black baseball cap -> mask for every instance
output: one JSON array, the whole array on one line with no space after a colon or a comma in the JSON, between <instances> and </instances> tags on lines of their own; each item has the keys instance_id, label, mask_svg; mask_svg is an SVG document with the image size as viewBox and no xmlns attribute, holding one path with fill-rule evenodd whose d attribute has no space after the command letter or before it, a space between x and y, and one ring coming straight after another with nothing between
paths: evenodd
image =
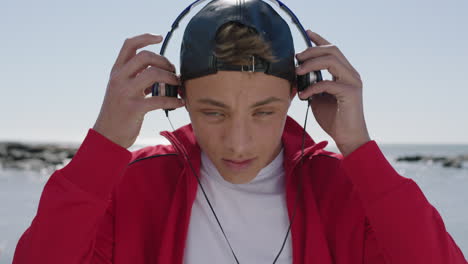
<instances>
[{"instance_id":1,"label":"black baseball cap","mask_svg":"<svg viewBox=\"0 0 468 264\"><path fill-rule=\"evenodd\" d=\"M200 77L211 74L215 74L219 70L230 70L264 72L264 73L282 78L292 82L296 82L295 64L294 57L295 53L293 40L289 26L279 14L268 4L260 0L213 0L201 9L190 21L186 27L183 37L180 56L181 78L182 81ZM271 63L253 56L251 65L229 65L217 58L214 54L216 44L215 40L216 34L219 28L229 22L236 22L252 28L256 30L266 42L270 44L273 54L277 60Z\"/></svg>"}]
</instances>

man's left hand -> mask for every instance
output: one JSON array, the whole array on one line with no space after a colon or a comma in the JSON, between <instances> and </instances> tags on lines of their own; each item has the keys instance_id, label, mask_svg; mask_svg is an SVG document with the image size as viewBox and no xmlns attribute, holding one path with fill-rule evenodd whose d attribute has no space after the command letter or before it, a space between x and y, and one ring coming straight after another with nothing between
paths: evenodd
<instances>
[{"instance_id":1,"label":"man's left hand","mask_svg":"<svg viewBox=\"0 0 468 264\"><path fill-rule=\"evenodd\" d=\"M302 99L310 98L312 111L318 123L326 133L332 137L343 156L346 156L365 143L371 140L366 126L363 109L363 98L362 94L363 86L360 75L349 62L337 47L316 33L307 30L308 37L317 45L314 47L309 47L304 51L296 55L296 58L303 63L296 69L296 73L300 75L319 70L326 69L333 77L333 81L325 80L314 84L308 87L297 96ZM324 95L319 95L324 92Z\"/></svg>"}]
</instances>

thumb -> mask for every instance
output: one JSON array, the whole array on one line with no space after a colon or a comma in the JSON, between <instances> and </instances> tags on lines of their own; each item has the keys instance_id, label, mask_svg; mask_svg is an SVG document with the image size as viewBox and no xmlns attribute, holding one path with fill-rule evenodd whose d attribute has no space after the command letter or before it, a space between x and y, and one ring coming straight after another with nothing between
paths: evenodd
<instances>
[{"instance_id":1,"label":"thumb","mask_svg":"<svg viewBox=\"0 0 468 264\"><path fill-rule=\"evenodd\" d=\"M185 101L182 99L166 96L153 96L144 99L144 107L146 112L147 112L159 109L175 109L181 107L185 105Z\"/></svg>"}]
</instances>

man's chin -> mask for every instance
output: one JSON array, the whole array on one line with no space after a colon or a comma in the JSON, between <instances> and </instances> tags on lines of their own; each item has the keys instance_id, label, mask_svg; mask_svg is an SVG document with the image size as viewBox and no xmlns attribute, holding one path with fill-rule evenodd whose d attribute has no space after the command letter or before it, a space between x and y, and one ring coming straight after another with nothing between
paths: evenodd
<instances>
[{"instance_id":1,"label":"man's chin","mask_svg":"<svg viewBox=\"0 0 468 264\"><path fill-rule=\"evenodd\" d=\"M237 170L232 170L223 166L223 170L221 174L222 176L225 180L234 184L243 184L248 183L253 180L258 173L259 172L255 173L256 170L253 165L252 168L248 168L244 170L241 171Z\"/></svg>"}]
</instances>

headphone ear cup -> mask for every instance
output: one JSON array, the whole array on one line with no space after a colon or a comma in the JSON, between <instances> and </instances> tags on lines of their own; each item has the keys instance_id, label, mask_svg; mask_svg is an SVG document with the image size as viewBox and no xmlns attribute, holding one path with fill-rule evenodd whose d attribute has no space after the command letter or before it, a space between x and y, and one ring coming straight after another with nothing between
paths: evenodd
<instances>
[{"instance_id":1,"label":"headphone ear cup","mask_svg":"<svg viewBox=\"0 0 468 264\"><path fill-rule=\"evenodd\" d=\"M304 90L309 86L311 85L310 80L310 74L312 73L306 73L308 74L301 75L297 75L297 88L299 92L303 91Z\"/></svg>"},{"instance_id":2,"label":"headphone ear cup","mask_svg":"<svg viewBox=\"0 0 468 264\"><path fill-rule=\"evenodd\" d=\"M158 84L157 82L153 84L152 89L152 96L159 96L159 82Z\"/></svg>"},{"instance_id":3,"label":"headphone ear cup","mask_svg":"<svg viewBox=\"0 0 468 264\"><path fill-rule=\"evenodd\" d=\"M160 83L155 83L152 87L152 96L163 96L176 97L177 99L179 87L178 85L164 84L160 85Z\"/></svg>"},{"instance_id":4,"label":"headphone ear cup","mask_svg":"<svg viewBox=\"0 0 468 264\"><path fill-rule=\"evenodd\" d=\"M298 92L304 91L310 84L310 73L307 73L303 75L296 75L297 81L297 88ZM303 64L303 61L296 60L297 63L296 66L299 65Z\"/></svg>"},{"instance_id":5,"label":"headphone ear cup","mask_svg":"<svg viewBox=\"0 0 468 264\"><path fill-rule=\"evenodd\" d=\"M173 85L168 84L164 85L166 86L166 94L165 94L166 96L175 97L177 98L178 95L179 85Z\"/></svg>"}]
</instances>

